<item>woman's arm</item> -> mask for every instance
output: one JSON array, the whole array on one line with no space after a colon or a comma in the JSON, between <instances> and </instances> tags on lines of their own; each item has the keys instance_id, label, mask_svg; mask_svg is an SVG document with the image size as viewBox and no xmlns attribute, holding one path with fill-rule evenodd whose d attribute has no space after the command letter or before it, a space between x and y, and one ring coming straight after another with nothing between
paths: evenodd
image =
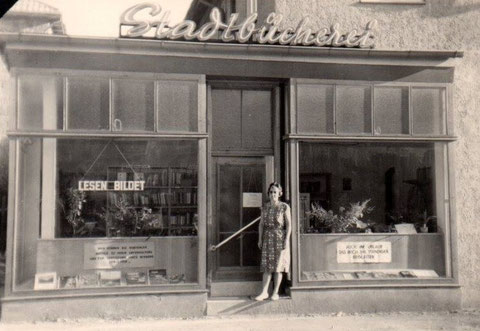
<instances>
[{"instance_id":1,"label":"woman's arm","mask_svg":"<svg viewBox=\"0 0 480 331\"><path fill-rule=\"evenodd\" d=\"M259 231L258 246L261 250L262 248L262 244L263 244L262 240L263 236L263 209L261 209L261 217L259 223Z\"/></svg>"},{"instance_id":2,"label":"woman's arm","mask_svg":"<svg viewBox=\"0 0 480 331\"><path fill-rule=\"evenodd\" d=\"M285 219L286 231L285 235L284 248L283 246L284 249L288 248L290 244L291 230L291 215L290 208L287 204L286 206L285 215L284 214Z\"/></svg>"}]
</instances>

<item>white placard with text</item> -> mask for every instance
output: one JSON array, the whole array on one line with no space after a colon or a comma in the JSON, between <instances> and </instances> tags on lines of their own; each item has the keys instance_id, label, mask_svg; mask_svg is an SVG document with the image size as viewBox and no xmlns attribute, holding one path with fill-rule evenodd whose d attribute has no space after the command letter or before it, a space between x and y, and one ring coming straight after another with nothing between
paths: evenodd
<instances>
[{"instance_id":1,"label":"white placard with text","mask_svg":"<svg viewBox=\"0 0 480 331\"><path fill-rule=\"evenodd\" d=\"M337 242L337 263L391 263L392 259L392 255L391 242L383 241L378 241L374 242Z\"/></svg>"},{"instance_id":2,"label":"white placard with text","mask_svg":"<svg viewBox=\"0 0 480 331\"><path fill-rule=\"evenodd\" d=\"M84 248L84 269L107 269L126 268L149 267L153 267L155 259L155 251L153 242L121 242L117 243L85 243Z\"/></svg>"}]
</instances>

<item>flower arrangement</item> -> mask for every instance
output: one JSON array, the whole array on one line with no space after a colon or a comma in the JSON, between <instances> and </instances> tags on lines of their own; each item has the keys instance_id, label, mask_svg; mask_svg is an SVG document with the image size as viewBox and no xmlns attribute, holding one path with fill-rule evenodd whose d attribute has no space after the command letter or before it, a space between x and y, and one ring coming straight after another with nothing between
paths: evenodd
<instances>
[{"instance_id":1,"label":"flower arrangement","mask_svg":"<svg viewBox=\"0 0 480 331\"><path fill-rule=\"evenodd\" d=\"M313 224L313 232L318 232L319 229L328 229L332 232L337 233L344 233L364 231L369 228L369 224L361 220L364 216L372 211L374 207L366 207L370 199L361 202L351 203L348 208L340 207L337 215L331 210L327 211L320 205L314 202L311 207L311 211L307 212L307 216Z\"/></svg>"}]
</instances>

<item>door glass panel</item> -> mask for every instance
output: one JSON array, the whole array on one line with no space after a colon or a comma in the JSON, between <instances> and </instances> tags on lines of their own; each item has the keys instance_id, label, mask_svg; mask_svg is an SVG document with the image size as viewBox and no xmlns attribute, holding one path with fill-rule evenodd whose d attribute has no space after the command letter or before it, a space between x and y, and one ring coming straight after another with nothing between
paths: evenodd
<instances>
[{"instance_id":1,"label":"door glass panel","mask_svg":"<svg viewBox=\"0 0 480 331\"><path fill-rule=\"evenodd\" d=\"M258 240L258 232L256 231L253 233L247 233L243 235L242 242L242 250L243 266L260 266L260 251L257 246ZM259 227L256 225L252 226L257 229Z\"/></svg>"},{"instance_id":2,"label":"door glass panel","mask_svg":"<svg viewBox=\"0 0 480 331\"><path fill-rule=\"evenodd\" d=\"M260 216L260 207L243 207L243 193L258 193L263 197L263 191L265 179L265 172L263 164L241 164L237 163L219 165L217 177L218 184L216 213L219 232L217 237L219 242L231 235L242 227L248 224ZM218 250L218 257L219 267L235 267L258 266L260 259L260 251L257 247L258 235L258 223L246 229L243 233L232 239ZM231 163L235 163L234 159Z\"/></svg>"},{"instance_id":3,"label":"door glass panel","mask_svg":"<svg viewBox=\"0 0 480 331\"><path fill-rule=\"evenodd\" d=\"M238 237L231 240L221 247L221 250L219 256L219 267L231 267L240 265L240 241ZM222 241L232 234L231 233L227 233L219 235L219 240Z\"/></svg>"},{"instance_id":4,"label":"door glass panel","mask_svg":"<svg viewBox=\"0 0 480 331\"><path fill-rule=\"evenodd\" d=\"M240 204L239 206L240 198L240 186L241 168L237 166L227 165L221 165L219 168L219 185L218 200L217 217L219 224L219 230L221 233L228 232L234 232L238 230L240 225Z\"/></svg>"}]
</instances>

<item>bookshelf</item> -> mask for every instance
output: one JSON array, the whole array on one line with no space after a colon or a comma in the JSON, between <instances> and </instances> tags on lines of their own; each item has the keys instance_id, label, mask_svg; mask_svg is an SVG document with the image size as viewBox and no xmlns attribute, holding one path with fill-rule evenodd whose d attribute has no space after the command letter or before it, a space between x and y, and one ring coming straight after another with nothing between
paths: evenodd
<instances>
[{"instance_id":1,"label":"bookshelf","mask_svg":"<svg viewBox=\"0 0 480 331\"><path fill-rule=\"evenodd\" d=\"M196 169L181 167L132 167L109 167L107 175L109 181L145 181L144 191L140 191L108 192L107 210L110 211L123 202L133 213L145 211L149 214L139 222L141 229L138 234L136 229L134 236L144 235L149 236L195 236L196 232L198 198L197 173ZM115 236L115 228L107 229L107 236Z\"/></svg>"}]
</instances>

